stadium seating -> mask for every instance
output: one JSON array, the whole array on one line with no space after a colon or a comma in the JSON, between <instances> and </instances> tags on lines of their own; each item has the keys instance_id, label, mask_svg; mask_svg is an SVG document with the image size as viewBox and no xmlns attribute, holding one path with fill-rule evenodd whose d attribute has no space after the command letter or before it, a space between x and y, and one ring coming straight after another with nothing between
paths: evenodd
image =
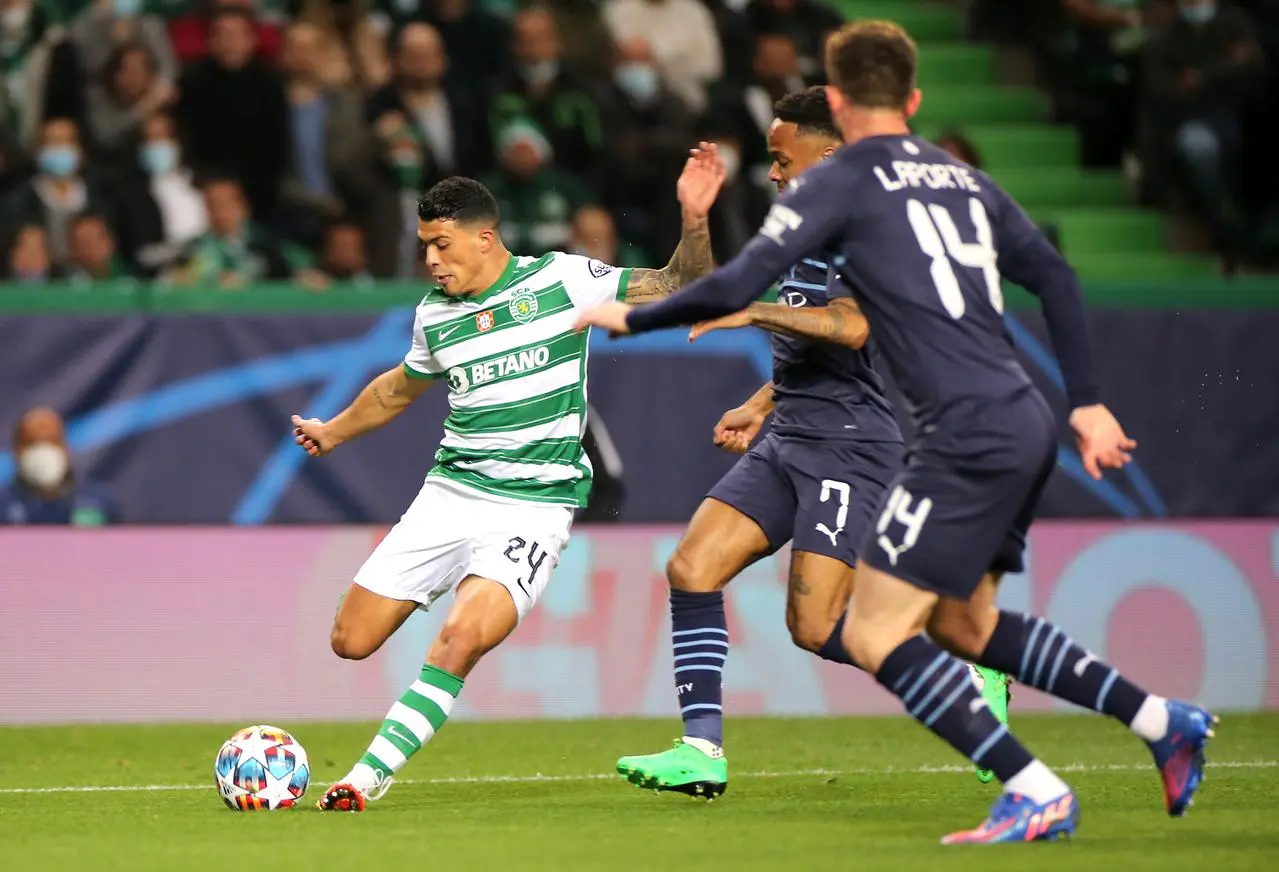
<instances>
[{"instance_id":1,"label":"stadium seating","mask_svg":"<svg viewBox=\"0 0 1279 872\"><path fill-rule=\"evenodd\" d=\"M1051 124L1049 96L1034 88L999 85L994 48L965 42L963 12L960 6L925 0L831 0L847 20L884 18L900 22L920 45L919 83L926 95L916 122L919 132L931 138L947 128L957 128L977 146L987 170L1016 197L1036 220L1056 226L1062 249L1085 279L1146 281L1216 275L1219 271L1214 258L1170 253L1167 249L1165 216L1131 206L1127 184L1119 172L1082 170L1078 162L1078 137L1073 128Z\"/></svg>"}]
</instances>

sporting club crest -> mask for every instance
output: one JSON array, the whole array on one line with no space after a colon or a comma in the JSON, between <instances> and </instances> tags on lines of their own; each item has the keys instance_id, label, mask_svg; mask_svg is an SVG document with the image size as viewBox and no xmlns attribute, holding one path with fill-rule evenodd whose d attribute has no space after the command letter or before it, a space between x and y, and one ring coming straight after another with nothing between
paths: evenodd
<instances>
[{"instance_id":1,"label":"sporting club crest","mask_svg":"<svg viewBox=\"0 0 1279 872\"><path fill-rule=\"evenodd\" d=\"M538 310L538 302L535 294L526 288L515 293L508 306L511 315L518 323L527 323L535 318Z\"/></svg>"},{"instance_id":2,"label":"sporting club crest","mask_svg":"<svg viewBox=\"0 0 1279 872\"><path fill-rule=\"evenodd\" d=\"M600 278L606 276L614 270L614 267L592 258L588 263L588 268L593 277Z\"/></svg>"},{"instance_id":3,"label":"sporting club crest","mask_svg":"<svg viewBox=\"0 0 1279 872\"><path fill-rule=\"evenodd\" d=\"M479 313L475 316L477 329L481 332L486 332L493 328L495 323L494 313L489 310Z\"/></svg>"}]
</instances>

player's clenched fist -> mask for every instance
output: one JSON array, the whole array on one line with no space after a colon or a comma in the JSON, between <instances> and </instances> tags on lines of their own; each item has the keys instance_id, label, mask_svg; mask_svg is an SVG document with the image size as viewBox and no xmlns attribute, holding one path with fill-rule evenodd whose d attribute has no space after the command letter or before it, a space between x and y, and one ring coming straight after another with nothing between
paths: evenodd
<instances>
[{"instance_id":1,"label":"player's clenched fist","mask_svg":"<svg viewBox=\"0 0 1279 872\"><path fill-rule=\"evenodd\" d=\"M714 428L714 444L732 453L743 454L748 450L752 442L765 422L767 416L755 409L748 406L742 406L725 412Z\"/></svg>"},{"instance_id":2,"label":"player's clenched fist","mask_svg":"<svg viewBox=\"0 0 1279 872\"><path fill-rule=\"evenodd\" d=\"M337 442L327 431L326 425L317 418L304 419L297 415L292 416L293 430L295 440L309 455L317 457L325 455L331 451L336 446Z\"/></svg>"}]
</instances>

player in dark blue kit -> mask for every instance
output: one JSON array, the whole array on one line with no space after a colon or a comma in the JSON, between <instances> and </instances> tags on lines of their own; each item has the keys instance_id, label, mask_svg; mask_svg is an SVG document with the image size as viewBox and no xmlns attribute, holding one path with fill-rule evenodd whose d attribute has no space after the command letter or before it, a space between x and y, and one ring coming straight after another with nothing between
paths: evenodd
<instances>
[{"instance_id":1,"label":"player in dark blue kit","mask_svg":"<svg viewBox=\"0 0 1279 872\"><path fill-rule=\"evenodd\" d=\"M902 438L880 378L869 364L866 320L846 293L828 303L827 284L840 281L821 260L806 258L781 275L780 303L751 307L760 325L772 330L773 379L742 406L726 413L715 428L716 445L745 455L710 492L692 518L667 567L671 601L675 682L684 725L684 736L665 752L620 758L616 769L636 786L714 797L727 786L727 762L723 749L722 677L729 648L722 589L751 563L792 541L786 619L795 644L834 662L852 664L839 639L856 563L856 549L888 484L903 462ZM769 176L780 188L842 144L823 90L816 88L783 97L775 106L768 138L774 160ZM771 413L771 431L754 449L746 450Z\"/></svg>"},{"instance_id":2,"label":"player in dark blue kit","mask_svg":"<svg viewBox=\"0 0 1279 872\"><path fill-rule=\"evenodd\" d=\"M1134 444L1100 400L1093 373L1078 278L1015 203L986 176L909 133L907 119L919 106L914 42L894 23L862 21L841 29L827 41L828 97L847 146L803 176L774 206L760 232L734 261L661 303L635 310L620 304L601 306L579 320L623 334L693 323L741 309L765 289L773 276L817 250L847 277L874 331L877 343L909 405L917 436L865 542L842 640L854 659L904 702L910 714L976 764L993 770L1006 789L979 827L947 836L946 843L1051 840L1074 832L1080 818L1074 791L1023 747L982 701L955 654L1078 705L1113 716L1147 742L1161 776L1167 811L1183 815L1203 779L1204 748L1215 717L1198 706L1150 695L1041 618L998 610L995 589L1003 573L1020 569L1025 535L1055 462L1057 430L1051 411L1018 362L1002 318L1001 275L1039 295L1065 379L1081 460L1093 475L1124 465Z\"/></svg>"},{"instance_id":3,"label":"player in dark blue kit","mask_svg":"<svg viewBox=\"0 0 1279 872\"><path fill-rule=\"evenodd\" d=\"M723 588L753 561L792 542L786 616L794 644L831 661L851 665L840 636L861 541L889 482L902 465L902 438L879 375L870 364L867 321L847 292L829 300L827 284L842 281L825 263L810 256L791 268L779 284L780 303L757 303L742 312L693 329L697 336L709 330L756 325L772 332L773 379L743 405L724 414L715 430L715 444L744 456L710 492L696 512L668 564L676 683L684 726L684 736L665 752L620 758L617 771L639 787L714 797L727 787L727 763L723 748L722 675L729 646L723 608ZM773 161L769 177L780 189L842 145L824 90L818 86L785 96L776 103L767 141ZM1006 710L1004 677L992 672L982 686L1001 695L991 702ZM752 449L746 451L770 414L771 432Z\"/></svg>"}]
</instances>

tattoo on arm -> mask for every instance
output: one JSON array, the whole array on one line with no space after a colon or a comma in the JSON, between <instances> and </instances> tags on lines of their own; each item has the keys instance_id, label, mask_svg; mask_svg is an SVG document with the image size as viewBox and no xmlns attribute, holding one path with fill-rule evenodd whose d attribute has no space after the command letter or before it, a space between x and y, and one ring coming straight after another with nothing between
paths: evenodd
<instances>
[{"instance_id":1,"label":"tattoo on arm","mask_svg":"<svg viewBox=\"0 0 1279 872\"><path fill-rule=\"evenodd\" d=\"M808 308L792 308L783 304L755 303L748 310L753 324L771 332L843 345L857 349L863 347L869 336L869 325L856 302L842 298L831 301L828 305Z\"/></svg>"},{"instance_id":2,"label":"tattoo on arm","mask_svg":"<svg viewBox=\"0 0 1279 872\"><path fill-rule=\"evenodd\" d=\"M375 382L371 387L372 396L383 409L387 409L388 405L384 399L381 392Z\"/></svg>"},{"instance_id":3,"label":"tattoo on arm","mask_svg":"<svg viewBox=\"0 0 1279 872\"><path fill-rule=\"evenodd\" d=\"M713 271L715 265L711 250L709 224L707 218L684 222L681 239L667 266L659 270L649 269L633 269L626 291L625 302L634 304L653 302L669 296L685 285Z\"/></svg>"}]
</instances>

